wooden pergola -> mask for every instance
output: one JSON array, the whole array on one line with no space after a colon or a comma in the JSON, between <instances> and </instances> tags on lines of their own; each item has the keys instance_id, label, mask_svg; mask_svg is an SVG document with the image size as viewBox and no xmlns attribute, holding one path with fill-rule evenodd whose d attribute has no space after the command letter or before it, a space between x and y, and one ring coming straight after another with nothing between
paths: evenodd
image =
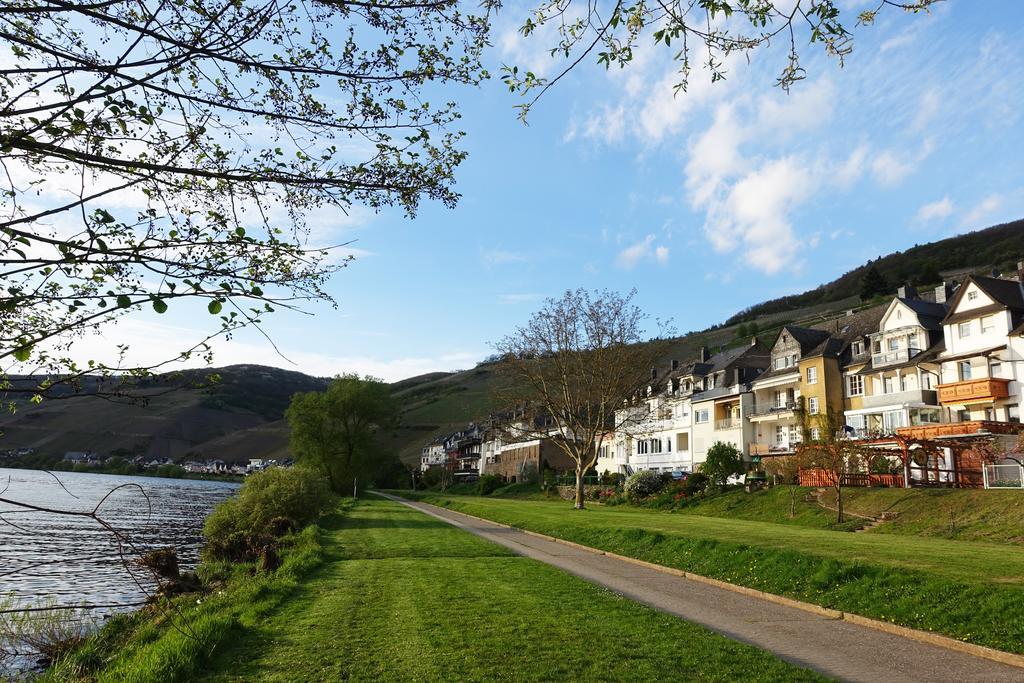
<instances>
[{"instance_id":1,"label":"wooden pergola","mask_svg":"<svg viewBox=\"0 0 1024 683\"><path fill-rule=\"evenodd\" d=\"M978 488L983 486L982 466L993 456L991 449L994 435L967 435L938 438L925 438L893 434L882 437L858 440L857 445L879 451L877 457L899 457L903 468L902 487L909 488L916 486L948 486L956 488ZM915 471L919 476L915 478Z\"/></svg>"}]
</instances>

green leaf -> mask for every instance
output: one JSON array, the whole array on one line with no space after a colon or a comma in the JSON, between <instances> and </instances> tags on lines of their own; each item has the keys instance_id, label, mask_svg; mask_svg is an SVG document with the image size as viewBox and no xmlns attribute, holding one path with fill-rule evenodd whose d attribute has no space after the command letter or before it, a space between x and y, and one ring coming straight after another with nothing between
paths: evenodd
<instances>
[{"instance_id":1,"label":"green leaf","mask_svg":"<svg viewBox=\"0 0 1024 683\"><path fill-rule=\"evenodd\" d=\"M32 345L24 346L15 349L13 354L16 360L22 362L28 361L30 357L32 349Z\"/></svg>"},{"instance_id":2,"label":"green leaf","mask_svg":"<svg viewBox=\"0 0 1024 683\"><path fill-rule=\"evenodd\" d=\"M166 312L168 308L167 303L161 299L157 298L153 300L153 308L158 314L162 314Z\"/></svg>"},{"instance_id":3,"label":"green leaf","mask_svg":"<svg viewBox=\"0 0 1024 683\"><path fill-rule=\"evenodd\" d=\"M210 314L216 315L220 313L222 309L222 303L218 300L212 300L208 306L208 310Z\"/></svg>"},{"instance_id":4,"label":"green leaf","mask_svg":"<svg viewBox=\"0 0 1024 683\"><path fill-rule=\"evenodd\" d=\"M116 297L118 298L116 300L119 308L127 308L132 304L130 297L127 295L123 294Z\"/></svg>"}]
</instances>

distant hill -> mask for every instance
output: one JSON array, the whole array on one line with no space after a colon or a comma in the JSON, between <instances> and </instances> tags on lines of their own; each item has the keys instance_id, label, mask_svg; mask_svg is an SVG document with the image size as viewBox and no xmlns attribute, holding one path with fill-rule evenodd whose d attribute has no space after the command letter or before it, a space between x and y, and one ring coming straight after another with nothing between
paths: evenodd
<instances>
[{"instance_id":1,"label":"distant hill","mask_svg":"<svg viewBox=\"0 0 1024 683\"><path fill-rule=\"evenodd\" d=\"M141 381L138 391L151 398L146 406L116 404L92 397L50 400L38 406L24 404L16 414L0 414L0 449L31 447L42 453L62 455L66 451L94 451L101 454L135 454L179 460L189 457L216 458L235 463L256 457L284 457L287 453L288 427L282 416L294 392L322 390L329 380L291 371L256 365L237 365L224 368L188 371ZM829 283L804 293L753 305L718 326L672 339L665 358L691 359L705 346L714 351L733 345L749 344L754 335L770 341L784 324L822 327L849 311L887 302L887 296L868 302L859 301L860 280L872 264L887 279L893 291L902 281L923 285L937 284L945 275L993 270L1009 272L1024 255L1024 224L1024 219L890 254L851 271ZM390 436L390 445L405 461L415 462L424 443L437 434L451 432L498 409L493 403L495 365L485 362L467 371L427 373L392 383L392 393L403 403L403 425ZM205 389L188 388L212 373L220 374L220 381Z\"/></svg>"},{"instance_id":2,"label":"distant hill","mask_svg":"<svg viewBox=\"0 0 1024 683\"><path fill-rule=\"evenodd\" d=\"M319 390L326 386L327 379L311 377L302 373L255 365L236 365L223 368L184 371L142 380L131 393L145 400L145 404L129 404L114 402L88 395L92 386L84 387L86 395L48 400L39 405L24 404L13 414L0 412L0 450L30 447L44 455L62 455L68 451L91 451L103 455L145 456L151 458L182 460L191 457L218 458L227 461L244 461L251 457L272 457L285 454L287 449L287 428L283 421L283 413L294 392ZM193 388L214 372L221 380L204 388Z\"/></svg>"},{"instance_id":3,"label":"distant hill","mask_svg":"<svg viewBox=\"0 0 1024 683\"><path fill-rule=\"evenodd\" d=\"M805 307L839 302L859 295L861 280L872 265L886 280L893 290L900 285L907 283L917 286L939 285L944 276L962 276L968 273L995 270L1002 272L1015 271L1017 261L1024 257L1024 219L1008 223L895 252L865 264L844 274L837 279L801 294L786 296L754 305L729 318L726 324L755 320L766 315L798 310Z\"/></svg>"}]
</instances>

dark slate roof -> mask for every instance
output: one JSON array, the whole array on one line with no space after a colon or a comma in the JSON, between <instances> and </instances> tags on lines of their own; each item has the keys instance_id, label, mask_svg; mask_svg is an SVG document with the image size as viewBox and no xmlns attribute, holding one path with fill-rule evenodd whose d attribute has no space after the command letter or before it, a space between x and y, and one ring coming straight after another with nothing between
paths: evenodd
<instances>
[{"instance_id":1,"label":"dark slate roof","mask_svg":"<svg viewBox=\"0 0 1024 683\"><path fill-rule=\"evenodd\" d=\"M927 329L932 330L937 330L941 329L941 325L948 312L947 305L918 299L908 299L904 298L898 300L915 312L918 316L920 324Z\"/></svg>"},{"instance_id":2,"label":"dark slate roof","mask_svg":"<svg viewBox=\"0 0 1024 683\"><path fill-rule=\"evenodd\" d=\"M995 301L1008 307L1019 310L1024 310L1024 290L1020 281L980 276L972 276L972 280Z\"/></svg>"},{"instance_id":3,"label":"dark slate roof","mask_svg":"<svg viewBox=\"0 0 1024 683\"><path fill-rule=\"evenodd\" d=\"M869 335L877 332L882 319L890 304L881 304L841 317L815 325L815 329L824 331L830 334L831 339L806 356L811 357L818 355L839 356L842 364L848 363L851 359L850 348L853 341L860 340ZM870 353L866 346L865 358L870 361Z\"/></svg>"},{"instance_id":4,"label":"dark slate roof","mask_svg":"<svg viewBox=\"0 0 1024 683\"><path fill-rule=\"evenodd\" d=\"M820 329L808 328L787 325L780 330L780 334L787 333L800 345L801 356L808 354L828 338L829 333Z\"/></svg>"}]
</instances>

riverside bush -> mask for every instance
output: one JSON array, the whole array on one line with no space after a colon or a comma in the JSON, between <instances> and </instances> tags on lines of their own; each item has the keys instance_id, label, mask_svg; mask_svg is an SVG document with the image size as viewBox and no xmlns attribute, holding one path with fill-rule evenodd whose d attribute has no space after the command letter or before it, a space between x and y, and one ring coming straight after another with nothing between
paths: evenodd
<instances>
[{"instance_id":1,"label":"riverside bush","mask_svg":"<svg viewBox=\"0 0 1024 683\"><path fill-rule=\"evenodd\" d=\"M323 477L312 470L302 467L274 468L249 476L236 495L218 505L205 521L204 534L207 542L204 551L205 559L241 561L252 560L260 556L268 545L273 545L273 539L288 530L305 527L336 505L336 498Z\"/></svg>"},{"instance_id":2,"label":"riverside bush","mask_svg":"<svg viewBox=\"0 0 1024 683\"><path fill-rule=\"evenodd\" d=\"M506 484L504 478L498 475L484 475L477 481L477 490L480 495L489 495Z\"/></svg>"},{"instance_id":3,"label":"riverside bush","mask_svg":"<svg viewBox=\"0 0 1024 683\"><path fill-rule=\"evenodd\" d=\"M664 482L661 476L654 472L647 470L643 470L633 474L627 479L624 487L627 497L631 500L640 500L656 493L664 487Z\"/></svg>"}]
</instances>

